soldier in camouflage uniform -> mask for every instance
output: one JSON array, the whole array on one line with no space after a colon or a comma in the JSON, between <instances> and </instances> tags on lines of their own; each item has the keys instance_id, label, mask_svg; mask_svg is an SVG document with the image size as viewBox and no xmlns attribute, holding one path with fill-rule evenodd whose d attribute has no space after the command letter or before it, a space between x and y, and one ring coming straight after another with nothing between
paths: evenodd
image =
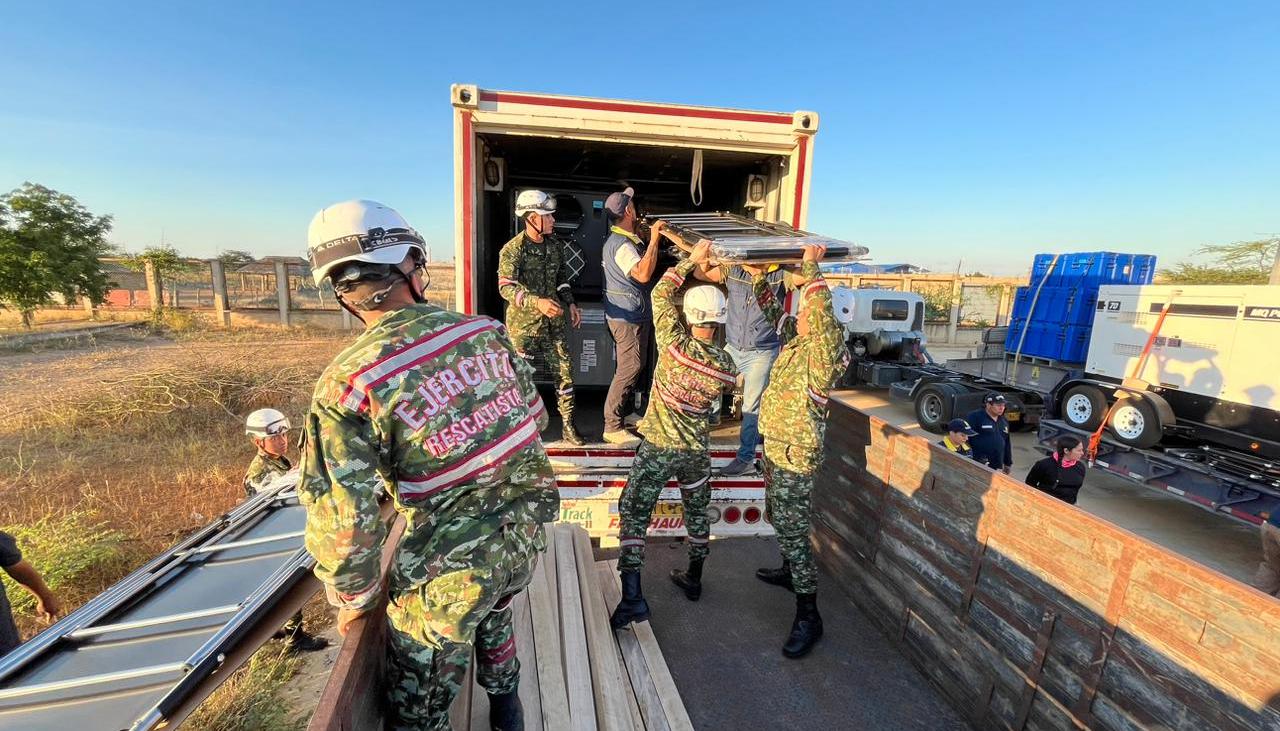
<instances>
[{"instance_id":1,"label":"soldier in camouflage uniform","mask_svg":"<svg viewBox=\"0 0 1280 731\"><path fill-rule=\"evenodd\" d=\"M316 215L309 233L309 251L317 283L330 278L341 303L364 322L366 330L329 365L317 383L306 423L299 492L308 509L305 543L344 633L352 621L389 594L389 729L447 729L449 708L464 679L473 647L479 660L475 678L489 695L491 726L498 730L523 728L510 600L529 583L537 555L547 544L542 524L556 519L560 508L554 475L538 435L548 420L528 363L517 355L498 321L443 310L425 303L416 269L425 260L422 240L395 211L365 200L334 205ZM379 498L388 493L406 525L386 577L381 574L380 553L388 531L379 517Z\"/></svg>"},{"instance_id":2,"label":"soldier in camouflage uniform","mask_svg":"<svg viewBox=\"0 0 1280 731\"><path fill-rule=\"evenodd\" d=\"M251 498L291 471L292 465L286 454L288 447L288 435L290 424L286 416L276 409L265 408L253 411L246 419L246 431L257 451L249 466L243 481L246 497ZM328 641L307 633L303 627L303 614L298 610L275 636L285 638L288 649L311 652L320 650L328 646Z\"/></svg>"},{"instance_id":3,"label":"soldier in camouflage uniform","mask_svg":"<svg viewBox=\"0 0 1280 731\"><path fill-rule=\"evenodd\" d=\"M610 620L615 630L633 621L647 621L650 612L641 592L640 571L643 564L647 530L657 499L672 475L680 486L689 545L689 563L687 571L673 570L671 577L691 601L700 598L702 567L709 550L710 526L706 512L710 501L708 437L711 402L735 384L736 370L731 356L713 342L717 325L724 322L726 311L724 294L712 284L697 285L684 293L683 309L688 326L681 321L678 295L693 268L707 259L710 241L700 242L689 258L663 274L651 295L656 341L660 353L653 379L648 411L637 427L644 438L637 452L619 503L621 549L618 563L622 581L622 599Z\"/></svg>"},{"instance_id":4,"label":"soldier in camouflage uniform","mask_svg":"<svg viewBox=\"0 0 1280 731\"><path fill-rule=\"evenodd\" d=\"M821 462L829 390L848 365L849 356L844 342L843 329L833 313L830 291L818 268L824 247L808 246L799 276L791 278L799 301L799 317L788 317L764 275L756 275L753 286L764 313L780 331L784 345L772 368L762 402L761 431L765 438L764 458L767 508L785 562L780 569L760 569L756 575L766 582L786 586L796 592L797 612L782 654L794 658L806 655L822 634L822 623L816 604L817 572L811 549L811 495L815 473Z\"/></svg>"},{"instance_id":5,"label":"soldier in camouflage uniform","mask_svg":"<svg viewBox=\"0 0 1280 731\"><path fill-rule=\"evenodd\" d=\"M563 426L562 433L565 440L576 445L586 444L574 426L574 392L571 359L568 346L565 310L573 327L580 326L581 313L574 301L564 244L553 236L555 199L541 191L530 190L521 192L517 200L516 212L524 224L524 230L501 248L497 272L500 295L507 301L506 324L509 337L521 357L528 359L540 355L557 380L557 403Z\"/></svg>"}]
</instances>

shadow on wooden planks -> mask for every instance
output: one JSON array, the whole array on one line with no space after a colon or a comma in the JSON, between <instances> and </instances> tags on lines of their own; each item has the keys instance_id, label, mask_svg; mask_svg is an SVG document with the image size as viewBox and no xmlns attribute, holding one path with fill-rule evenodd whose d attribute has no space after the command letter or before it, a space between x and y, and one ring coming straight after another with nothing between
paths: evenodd
<instances>
[{"instance_id":1,"label":"shadow on wooden planks","mask_svg":"<svg viewBox=\"0 0 1280 731\"><path fill-rule=\"evenodd\" d=\"M1241 731L1280 728L1280 602L1086 513L833 399L825 462L814 493L815 551L828 570L851 578L841 588L883 628L977 728L1218 729Z\"/></svg>"},{"instance_id":2,"label":"shadow on wooden planks","mask_svg":"<svg viewBox=\"0 0 1280 731\"><path fill-rule=\"evenodd\" d=\"M609 610L621 596L615 567L595 560L588 535L580 526L560 524L547 526L548 549L539 559L530 586L515 597L511 606L521 677L519 689L527 730L692 731L691 724L649 625L643 624L615 634L608 625ZM362 618L347 636L317 710L308 728L312 731L340 731L382 728L385 621L381 607L374 621ZM487 696L475 681L474 657L460 692L450 710L450 726L455 729L489 729ZM388 561L393 549L384 550L384 562Z\"/></svg>"}]
</instances>

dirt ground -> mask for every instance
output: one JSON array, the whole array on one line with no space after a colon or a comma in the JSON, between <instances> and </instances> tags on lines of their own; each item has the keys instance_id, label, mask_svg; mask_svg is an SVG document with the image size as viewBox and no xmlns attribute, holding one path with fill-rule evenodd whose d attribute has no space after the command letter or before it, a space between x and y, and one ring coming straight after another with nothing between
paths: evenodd
<instances>
[{"instance_id":1,"label":"dirt ground","mask_svg":"<svg viewBox=\"0 0 1280 731\"><path fill-rule=\"evenodd\" d=\"M255 451L243 431L243 417L252 409L267 406L281 409L297 423L307 406L314 381L322 369L350 339L351 334L282 333L267 329L231 333L197 332L177 337L118 331L82 347L49 347L0 354L0 526L29 526L41 520L84 513L124 537L118 555L53 588L70 612L142 563L243 499L242 476ZM306 722L337 649L336 640L329 651L303 656L300 670L279 695L298 725ZM308 627L319 633L330 631L331 614L321 600L307 610ZM28 637L43 627L33 616L18 614L19 629ZM35 550L26 554L38 568L45 562Z\"/></svg>"}]
</instances>

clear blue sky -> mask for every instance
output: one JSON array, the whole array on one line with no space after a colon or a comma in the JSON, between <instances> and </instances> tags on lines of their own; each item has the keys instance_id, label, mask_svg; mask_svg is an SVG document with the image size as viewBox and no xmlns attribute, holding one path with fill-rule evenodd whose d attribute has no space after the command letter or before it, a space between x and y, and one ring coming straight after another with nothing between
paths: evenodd
<instances>
[{"instance_id":1,"label":"clear blue sky","mask_svg":"<svg viewBox=\"0 0 1280 731\"><path fill-rule=\"evenodd\" d=\"M209 256L219 249L240 248L259 254L301 254L309 216L322 205L352 197L375 197L400 209L430 239L438 257L452 257L451 82L468 82L491 88L778 110L813 109L823 116L815 153L809 228L867 244L878 261L908 260L930 266L1019 274L1035 251L1112 249L1159 254L1167 264L1202 244L1245 239L1280 229L1280 7L1275 2L1009 3L851 3L838 10L811 3L732 3L720 11L679 3L83 3L50 2L8 5L0 34L0 190L31 180L71 193L96 212L115 215L114 241L133 251L164 238L188 255Z\"/></svg>"}]
</instances>

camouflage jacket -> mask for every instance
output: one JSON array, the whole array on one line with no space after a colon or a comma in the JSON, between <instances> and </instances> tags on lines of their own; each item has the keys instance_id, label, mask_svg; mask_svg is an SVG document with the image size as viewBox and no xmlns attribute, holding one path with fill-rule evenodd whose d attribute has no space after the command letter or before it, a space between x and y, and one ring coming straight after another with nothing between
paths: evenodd
<instances>
[{"instance_id":1,"label":"camouflage jacket","mask_svg":"<svg viewBox=\"0 0 1280 731\"><path fill-rule=\"evenodd\" d=\"M829 390L847 366L849 358L841 327L834 316L830 291L816 263L806 262L801 270L806 282L797 294L804 298L804 309L812 309L818 316L810 320L810 331L804 336L797 336L795 319L787 314L764 276L756 277L753 284L763 311L779 330L784 344L770 371L770 377L762 398L760 429L768 442L788 444L808 450L820 450L823 443Z\"/></svg>"},{"instance_id":2,"label":"camouflage jacket","mask_svg":"<svg viewBox=\"0 0 1280 731\"><path fill-rule=\"evenodd\" d=\"M509 329L526 332L536 331L552 321L537 309L536 300L543 297L557 299L564 307L574 303L570 281L570 270L566 262L565 245L553 237L544 237L543 242L532 242L522 232L503 246L500 253L497 273L500 295L507 301L506 322Z\"/></svg>"},{"instance_id":3,"label":"camouflage jacket","mask_svg":"<svg viewBox=\"0 0 1280 731\"><path fill-rule=\"evenodd\" d=\"M293 467L286 456L273 456L260 449L250 464L243 482L246 495L251 497L269 485L277 478L287 473Z\"/></svg>"},{"instance_id":4,"label":"camouflage jacket","mask_svg":"<svg viewBox=\"0 0 1280 731\"><path fill-rule=\"evenodd\" d=\"M658 360L654 374L648 409L638 428L646 440L658 447L689 450L707 450L709 421L713 400L735 384L737 371L732 359L723 349L712 343L694 338L682 320L678 303L678 294L694 265L686 260L666 272L660 279L651 296Z\"/></svg>"},{"instance_id":5,"label":"camouflage jacket","mask_svg":"<svg viewBox=\"0 0 1280 731\"><path fill-rule=\"evenodd\" d=\"M532 368L516 355L500 324L490 318L466 316L422 303L384 314L330 363L319 379L305 424L299 483L300 500L307 506L305 545L317 562L315 573L324 582L331 604L363 609L376 601L381 583L379 557L386 530L379 518L379 496L389 492L407 525L392 580L417 584L438 572L442 554L491 534L507 524L540 524L558 517L559 501L553 473L538 434L548 419L532 380Z\"/></svg>"}]
</instances>

